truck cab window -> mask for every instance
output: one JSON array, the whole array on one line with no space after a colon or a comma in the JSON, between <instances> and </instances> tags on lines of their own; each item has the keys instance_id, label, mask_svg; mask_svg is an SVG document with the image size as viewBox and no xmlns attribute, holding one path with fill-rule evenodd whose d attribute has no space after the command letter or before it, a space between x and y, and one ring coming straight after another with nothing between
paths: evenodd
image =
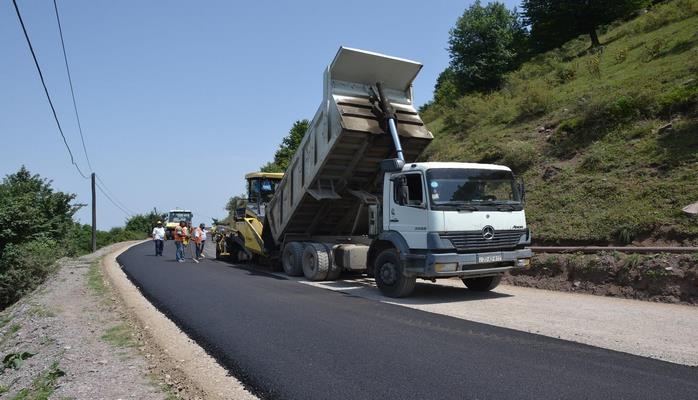
<instances>
[{"instance_id":1,"label":"truck cab window","mask_svg":"<svg viewBox=\"0 0 698 400\"><path fill-rule=\"evenodd\" d=\"M393 186L394 194L393 198L395 203L400 205L422 207L424 203L421 174L410 174L400 175L393 178Z\"/></svg>"}]
</instances>

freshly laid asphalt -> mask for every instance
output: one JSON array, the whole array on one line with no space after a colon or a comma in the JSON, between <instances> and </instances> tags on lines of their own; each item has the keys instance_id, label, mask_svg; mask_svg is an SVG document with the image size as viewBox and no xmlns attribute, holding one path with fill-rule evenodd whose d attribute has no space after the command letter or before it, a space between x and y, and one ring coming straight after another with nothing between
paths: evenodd
<instances>
[{"instance_id":1,"label":"freshly laid asphalt","mask_svg":"<svg viewBox=\"0 0 698 400\"><path fill-rule=\"evenodd\" d=\"M174 262L174 244L168 242L163 257L155 257L151 242L135 246L117 258L125 273L151 302L259 396L266 399L631 399L698 399L698 368L679 365L397 306L305 285L270 274L261 269L206 259L197 264L188 259L185 263Z\"/></svg>"}]
</instances>

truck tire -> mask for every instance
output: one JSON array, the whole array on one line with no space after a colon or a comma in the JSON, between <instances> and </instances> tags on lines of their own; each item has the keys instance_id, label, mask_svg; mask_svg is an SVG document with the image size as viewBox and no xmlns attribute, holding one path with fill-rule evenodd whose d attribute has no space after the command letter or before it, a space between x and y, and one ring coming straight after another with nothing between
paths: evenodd
<instances>
[{"instance_id":1,"label":"truck tire","mask_svg":"<svg viewBox=\"0 0 698 400\"><path fill-rule=\"evenodd\" d=\"M404 275L404 271L396 250L391 248L381 251L375 260L374 269L375 281L382 294L386 296L396 298L409 296L413 291L416 285L416 277L408 277Z\"/></svg>"},{"instance_id":2,"label":"truck tire","mask_svg":"<svg viewBox=\"0 0 698 400\"><path fill-rule=\"evenodd\" d=\"M493 289L498 286L502 279L502 275L495 276L486 277L470 278L463 278L462 280L466 287L471 290L475 291L484 292L489 291Z\"/></svg>"},{"instance_id":3,"label":"truck tire","mask_svg":"<svg viewBox=\"0 0 698 400\"><path fill-rule=\"evenodd\" d=\"M299 276L303 275L302 260L303 244L299 242L290 242L284 246L282 254L282 266L285 273L290 276Z\"/></svg>"},{"instance_id":4,"label":"truck tire","mask_svg":"<svg viewBox=\"0 0 698 400\"><path fill-rule=\"evenodd\" d=\"M322 244L310 242L311 243L307 243L303 251L302 260L302 265L303 273L308 280L315 281L325 280L327 277L331 260L328 253L326 246Z\"/></svg>"}]
</instances>

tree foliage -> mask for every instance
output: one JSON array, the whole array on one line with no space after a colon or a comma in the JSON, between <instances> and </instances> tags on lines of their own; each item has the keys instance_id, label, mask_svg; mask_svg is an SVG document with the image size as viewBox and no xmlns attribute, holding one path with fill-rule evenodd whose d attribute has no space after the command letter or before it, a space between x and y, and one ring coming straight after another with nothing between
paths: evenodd
<instances>
[{"instance_id":1,"label":"tree foliage","mask_svg":"<svg viewBox=\"0 0 698 400\"><path fill-rule=\"evenodd\" d=\"M124 230L129 231L141 233L147 236L151 233L154 226L156 225L157 221L163 221L167 218L167 214L160 214L155 209L147 214L137 214L130 217L126 222Z\"/></svg>"},{"instance_id":2,"label":"tree foliage","mask_svg":"<svg viewBox=\"0 0 698 400\"><path fill-rule=\"evenodd\" d=\"M283 138L278 150L275 152L274 160L261 167L261 172L285 172L291 159L295 153L309 126L309 121L306 119L296 121L290 130L287 136Z\"/></svg>"},{"instance_id":3,"label":"tree foliage","mask_svg":"<svg viewBox=\"0 0 698 400\"><path fill-rule=\"evenodd\" d=\"M0 257L7 244L16 244L42 238L47 238L56 241L61 241L73 225L72 217L83 205L70 203L75 199L76 195L59 192L55 192L51 187L51 182L36 175L32 175L23 165L18 172L5 177L0 187Z\"/></svg>"},{"instance_id":4,"label":"tree foliage","mask_svg":"<svg viewBox=\"0 0 698 400\"><path fill-rule=\"evenodd\" d=\"M545 51L558 47L571 39L583 34L589 34L592 48L600 45L597 33L597 27L623 17L649 4L651 0L522 0L524 20L530 27L530 33L533 47L538 51Z\"/></svg>"},{"instance_id":5,"label":"tree foliage","mask_svg":"<svg viewBox=\"0 0 698 400\"><path fill-rule=\"evenodd\" d=\"M5 177L0 185L0 309L4 308L35 287L44 280L53 269L53 262L58 258L69 253L70 247L68 241L74 232L76 226L71 217L83 205L70 203L75 199L75 195L54 191L49 181L31 173L23 166L18 172Z\"/></svg>"},{"instance_id":6,"label":"tree foliage","mask_svg":"<svg viewBox=\"0 0 698 400\"><path fill-rule=\"evenodd\" d=\"M483 7L478 0L464 12L450 31L449 45L450 61L450 71L446 70L440 77L441 83L437 89L438 94L449 99L452 89L450 85L455 81L461 94L474 91L485 91L497 88L501 83L503 74L516 68L520 63L523 56L526 32L515 11L508 10L503 3L496 2L490 3Z\"/></svg>"}]
</instances>

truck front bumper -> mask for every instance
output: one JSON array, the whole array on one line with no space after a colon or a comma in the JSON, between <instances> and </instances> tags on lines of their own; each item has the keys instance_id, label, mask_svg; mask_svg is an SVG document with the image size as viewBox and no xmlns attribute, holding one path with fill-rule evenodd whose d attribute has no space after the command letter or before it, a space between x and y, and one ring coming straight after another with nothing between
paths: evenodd
<instances>
[{"instance_id":1,"label":"truck front bumper","mask_svg":"<svg viewBox=\"0 0 698 400\"><path fill-rule=\"evenodd\" d=\"M405 256L405 275L423 278L458 277L468 277L489 276L505 272L512 269L528 268L530 260L533 254L530 248L514 250L463 254L455 253L441 253L411 254Z\"/></svg>"}]
</instances>

